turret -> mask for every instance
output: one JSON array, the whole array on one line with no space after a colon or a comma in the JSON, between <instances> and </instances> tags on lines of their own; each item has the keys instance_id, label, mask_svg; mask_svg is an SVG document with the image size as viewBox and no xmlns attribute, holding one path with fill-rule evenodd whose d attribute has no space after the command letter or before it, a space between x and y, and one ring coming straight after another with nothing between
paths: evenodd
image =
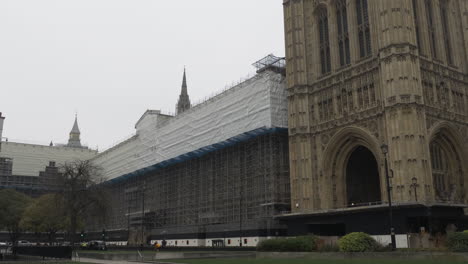
<instances>
[{"instance_id":1,"label":"turret","mask_svg":"<svg viewBox=\"0 0 468 264\"><path fill-rule=\"evenodd\" d=\"M81 148L82 146L80 140L80 132L77 121L77 116L75 116L75 121L72 129L69 135L69 140L67 146L70 147Z\"/></svg>"}]
</instances>

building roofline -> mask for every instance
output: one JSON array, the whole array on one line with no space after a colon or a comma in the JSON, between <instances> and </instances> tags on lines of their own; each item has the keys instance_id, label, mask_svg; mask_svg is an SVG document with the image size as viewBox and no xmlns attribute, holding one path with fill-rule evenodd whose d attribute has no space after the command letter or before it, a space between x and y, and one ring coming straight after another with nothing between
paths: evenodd
<instances>
[{"instance_id":1,"label":"building roofline","mask_svg":"<svg viewBox=\"0 0 468 264\"><path fill-rule=\"evenodd\" d=\"M112 184L128 180L128 179L133 178L140 177L166 167L170 166L189 160L200 157L213 152L219 150L229 147L236 144L244 142L263 135L276 133L281 132L288 132L287 128L277 127L268 128L266 127L262 127L251 131L245 132L236 136L220 142L207 146L198 149L178 156L164 161L159 162L155 164L126 174L106 181L102 184Z\"/></svg>"}]
</instances>

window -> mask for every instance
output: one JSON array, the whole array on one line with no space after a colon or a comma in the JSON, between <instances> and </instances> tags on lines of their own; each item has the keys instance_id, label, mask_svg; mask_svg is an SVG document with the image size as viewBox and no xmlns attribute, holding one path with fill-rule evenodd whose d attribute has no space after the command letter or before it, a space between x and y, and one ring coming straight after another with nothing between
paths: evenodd
<instances>
[{"instance_id":1,"label":"window","mask_svg":"<svg viewBox=\"0 0 468 264\"><path fill-rule=\"evenodd\" d=\"M360 53L360 57L363 58L371 55L371 48L370 29L369 20L368 5L367 0L356 0L356 8L358 27L358 34Z\"/></svg>"},{"instance_id":2,"label":"window","mask_svg":"<svg viewBox=\"0 0 468 264\"><path fill-rule=\"evenodd\" d=\"M319 38L320 57L321 63L321 69L322 75L331 71L330 45L329 41L328 18L327 9L321 7L318 13Z\"/></svg>"},{"instance_id":3,"label":"window","mask_svg":"<svg viewBox=\"0 0 468 264\"><path fill-rule=\"evenodd\" d=\"M338 40L339 50L340 62L340 66L344 66L350 64L350 50L349 37L348 28L347 13L346 0L338 0L336 3L336 11L338 31Z\"/></svg>"},{"instance_id":4,"label":"window","mask_svg":"<svg viewBox=\"0 0 468 264\"><path fill-rule=\"evenodd\" d=\"M448 4L447 0L441 0L440 3L440 12L442 21L443 33L446 55L448 64L451 65L453 64L452 52L451 48L450 35L447 12L448 8Z\"/></svg>"},{"instance_id":5,"label":"window","mask_svg":"<svg viewBox=\"0 0 468 264\"><path fill-rule=\"evenodd\" d=\"M0 176L12 176L12 169L13 161L11 158L1 157L0 158Z\"/></svg>"},{"instance_id":6,"label":"window","mask_svg":"<svg viewBox=\"0 0 468 264\"><path fill-rule=\"evenodd\" d=\"M437 58L437 54L435 38L435 30L433 16L432 0L425 0L426 9L426 13L428 24L429 40L430 48L433 58Z\"/></svg>"},{"instance_id":7,"label":"window","mask_svg":"<svg viewBox=\"0 0 468 264\"><path fill-rule=\"evenodd\" d=\"M447 179L447 175L449 170L447 162L447 154L438 142L433 142L430 147L431 156L432 170L436 192L442 192L446 190L448 186Z\"/></svg>"},{"instance_id":8,"label":"window","mask_svg":"<svg viewBox=\"0 0 468 264\"><path fill-rule=\"evenodd\" d=\"M419 24L418 19L418 11L417 0L412 0L413 10L414 19L415 29L416 39L418 48L420 53L421 53L420 38Z\"/></svg>"}]
</instances>

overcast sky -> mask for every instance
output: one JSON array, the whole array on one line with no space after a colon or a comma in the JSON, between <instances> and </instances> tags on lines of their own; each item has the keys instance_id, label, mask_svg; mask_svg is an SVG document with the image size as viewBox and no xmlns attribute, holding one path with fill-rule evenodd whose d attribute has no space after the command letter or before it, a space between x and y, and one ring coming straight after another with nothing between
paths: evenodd
<instances>
[{"instance_id":1,"label":"overcast sky","mask_svg":"<svg viewBox=\"0 0 468 264\"><path fill-rule=\"evenodd\" d=\"M253 72L252 63L270 53L284 57L284 40L282 12L282 0L54 0L0 0L0 111L6 117L3 136L15 141L38 143L66 143L77 111L83 144L102 150L134 133L134 125L146 109L157 109L173 113L179 95L184 65L187 69L188 91L192 102L199 101Z\"/></svg>"}]
</instances>

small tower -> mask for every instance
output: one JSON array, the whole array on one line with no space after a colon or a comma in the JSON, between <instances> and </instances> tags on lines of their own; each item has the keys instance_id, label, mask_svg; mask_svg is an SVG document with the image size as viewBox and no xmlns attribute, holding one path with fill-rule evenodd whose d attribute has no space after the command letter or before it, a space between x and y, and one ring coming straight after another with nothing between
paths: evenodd
<instances>
[{"instance_id":1,"label":"small tower","mask_svg":"<svg viewBox=\"0 0 468 264\"><path fill-rule=\"evenodd\" d=\"M1 115L3 114L0 112L0 141L1 141L3 129L3 125L5 117Z\"/></svg>"},{"instance_id":2,"label":"small tower","mask_svg":"<svg viewBox=\"0 0 468 264\"><path fill-rule=\"evenodd\" d=\"M181 94L180 94L178 102L176 108L176 114L179 114L187 110L191 107L191 105L187 90L186 73L185 69L184 67L183 80L181 90Z\"/></svg>"},{"instance_id":3,"label":"small tower","mask_svg":"<svg viewBox=\"0 0 468 264\"><path fill-rule=\"evenodd\" d=\"M75 117L75 121L72 129L69 135L69 140L67 145L68 147L81 148L82 146L80 140L80 131L78 127L77 118L77 114Z\"/></svg>"},{"instance_id":4,"label":"small tower","mask_svg":"<svg viewBox=\"0 0 468 264\"><path fill-rule=\"evenodd\" d=\"M1 115L3 114L0 111L0 152L1 150L1 145L2 137L3 129L3 125L5 117Z\"/></svg>"}]
</instances>

